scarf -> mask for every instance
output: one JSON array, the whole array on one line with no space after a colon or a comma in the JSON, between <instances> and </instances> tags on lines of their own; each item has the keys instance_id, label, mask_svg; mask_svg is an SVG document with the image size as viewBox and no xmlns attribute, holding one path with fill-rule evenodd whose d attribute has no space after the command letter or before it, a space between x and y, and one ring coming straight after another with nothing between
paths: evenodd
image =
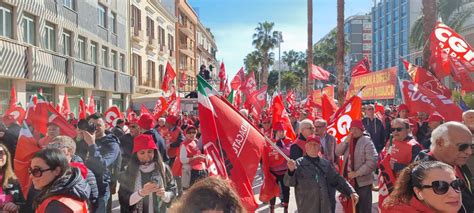
<instances>
[{"instance_id":1,"label":"scarf","mask_svg":"<svg viewBox=\"0 0 474 213\"><path fill-rule=\"evenodd\" d=\"M155 176L159 176L159 173L155 171L155 163L151 163L153 164L145 165L140 165L139 167L139 171L141 171L137 173L137 176L135 182L134 191L137 191L142 189L142 173L148 173L152 172L152 177ZM148 209L153 211L148 211L149 213L154 212L159 212L159 207L157 207L153 206L154 202L153 201L153 194L150 194L142 199L136 204L136 208L134 212L141 213L143 212L143 199L149 199L148 206L149 204ZM157 203L161 202L159 197L158 196L158 200Z\"/></svg>"}]
</instances>

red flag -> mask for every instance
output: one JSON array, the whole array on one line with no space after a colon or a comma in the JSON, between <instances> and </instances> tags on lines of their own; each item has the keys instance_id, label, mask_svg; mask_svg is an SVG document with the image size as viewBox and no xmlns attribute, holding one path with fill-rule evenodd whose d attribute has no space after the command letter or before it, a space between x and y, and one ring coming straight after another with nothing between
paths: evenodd
<instances>
[{"instance_id":1,"label":"red flag","mask_svg":"<svg viewBox=\"0 0 474 213\"><path fill-rule=\"evenodd\" d=\"M155 104L155 106L153 110L153 117L156 119L160 118L163 113L164 113L167 108L168 110L168 103L167 103L165 98L163 97L159 97Z\"/></svg>"},{"instance_id":2,"label":"red flag","mask_svg":"<svg viewBox=\"0 0 474 213\"><path fill-rule=\"evenodd\" d=\"M391 136L389 141L390 141L388 146L384 148L380 155L382 160L378 163L378 167L380 170L378 177L379 183L379 207L382 211L383 210L382 203L383 205L383 200L387 198L393 190L395 185L396 177L392 169L392 167L390 163L391 159L392 141L392 140Z\"/></svg>"},{"instance_id":3,"label":"red flag","mask_svg":"<svg viewBox=\"0 0 474 213\"><path fill-rule=\"evenodd\" d=\"M241 105L242 100L241 95L241 94L240 90L235 90L235 96L233 106L234 104L235 109L239 110Z\"/></svg>"},{"instance_id":4,"label":"red flag","mask_svg":"<svg viewBox=\"0 0 474 213\"><path fill-rule=\"evenodd\" d=\"M472 77L471 78L471 74L474 70L472 67L473 65L469 64L469 63L453 57L449 56L451 64L452 70L451 69L451 74L454 79L461 84L461 89L464 91L470 92L474 91L474 81Z\"/></svg>"},{"instance_id":5,"label":"red flag","mask_svg":"<svg viewBox=\"0 0 474 213\"><path fill-rule=\"evenodd\" d=\"M357 63L352 69L352 73L351 77L353 77L370 73L370 66L369 61L366 55L362 60Z\"/></svg>"},{"instance_id":6,"label":"red flag","mask_svg":"<svg viewBox=\"0 0 474 213\"><path fill-rule=\"evenodd\" d=\"M70 106L67 94L67 92L64 96L63 100L62 107L61 111L60 111L63 116L63 117L68 118L69 113L71 112L70 107Z\"/></svg>"},{"instance_id":7,"label":"red flag","mask_svg":"<svg viewBox=\"0 0 474 213\"><path fill-rule=\"evenodd\" d=\"M327 81L329 78L330 73L322 68L313 64L312 66L311 75L311 79L316 79L323 80Z\"/></svg>"},{"instance_id":8,"label":"red flag","mask_svg":"<svg viewBox=\"0 0 474 213\"><path fill-rule=\"evenodd\" d=\"M293 129L292 125L283 103L281 95L277 95L273 100L271 108L272 112L272 126L274 127L277 123L281 122L284 126L286 131L286 136L290 138L291 140L295 140L296 138L296 134Z\"/></svg>"},{"instance_id":9,"label":"red flag","mask_svg":"<svg viewBox=\"0 0 474 213\"><path fill-rule=\"evenodd\" d=\"M242 89L240 90L244 93L243 94L247 96L251 94L258 89L257 88L257 87L254 73L255 72L251 71L245 80L244 84L242 85Z\"/></svg>"},{"instance_id":10,"label":"red flag","mask_svg":"<svg viewBox=\"0 0 474 213\"><path fill-rule=\"evenodd\" d=\"M134 111L133 111L131 106L129 106L127 110L127 119L128 121L132 121L136 115Z\"/></svg>"},{"instance_id":11,"label":"red flag","mask_svg":"<svg viewBox=\"0 0 474 213\"><path fill-rule=\"evenodd\" d=\"M87 108L87 112L91 115L95 113L96 112L96 108L94 98L92 94L89 99L89 103Z\"/></svg>"},{"instance_id":12,"label":"red flag","mask_svg":"<svg viewBox=\"0 0 474 213\"><path fill-rule=\"evenodd\" d=\"M28 173L30 167L31 161L35 153L39 152L41 149L37 144L35 139L26 124L27 123L22 123L22 127L19 134L18 141L16 149L14 163L13 161L14 167L14 172L18 179L24 197L26 198L28 194L29 187L31 186L31 181L29 177L29 171Z\"/></svg>"},{"instance_id":13,"label":"red flag","mask_svg":"<svg viewBox=\"0 0 474 213\"><path fill-rule=\"evenodd\" d=\"M46 136L47 130L47 123L55 123L60 129L60 134L68 136L73 138L77 135L76 130L72 125L68 123L66 119L58 112L57 112L55 108L48 103L44 102L38 102L32 111L28 114L28 118L31 122L31 126L33 127L35 132Z\"/></svg>"},{"instance_id":14,"label":"red flag","mask_svg":"<svg viewBox=\"0 0 474 213\"><path fill-rule=\"evenodd\" d=\"M79 114L78 118L81 119L86 119L87 115L86 114L86 107L84 102L83 97L81 97L79 103Z\"/></svg>"},{"instance_id":15,"label":"red flag","mask_svg":"<svg viewBox=\"0 0 474 213\"><path fill-rule=\"evenodd\" d=\"M122 114L117 106L111 106L104 114L104 120L105 122L108 126L110 128L114 127L116 124L117 119L122 118L123 120L123 116Z\"/></svg>"},{"instance_id":16,"label":"red flag","mask_svg":"<svg viewBox=\"0 0 474 213\"><path fill-rule=\"evenodd\" d=\"M421 85L428 89L429 89L436 93L441 94L447 97L451 97L451 91L447 88L433 75L428 71L421 67L418 67L412 64L407 61L402 59L403 62L407 71L411 78L413 82Z\"/></svg>"},{"instance_id":17,"label":"red flag","mask_svg":"<svg viewBox=\"0 0 474 213\"><path fill-rule=\"evenodd\" d=\"M331 117L338 109L337 105L335 103L333 98L331 96L331 98L325 93L323 93L321 97L322 109L322 118L329 122Z\"/></svg>"},{"instance_id":18,"label":"red flag","mask_svg":"<svg viewBox=\"0 0 474 213\"><path fill-rule=\"evenodd\" d=\"M260 90L257 90L252 93L247 97L245 105L246 105L249 110L251 106L254 107L258 114L260 114L262 110L265 106L266 105L267 93L266 95L267 90L267 86L263 86Z\"/></svg>"},{"instance_id":19,"label":"red flag","mask_svg":"<svg viewBox=\"0 0 474 213\"><path fill-rule=\"evenodd\" d=\"M16 91L14 86L13 85L11 86L10 97L9 108L15 108L17 105Z\"/></svg>"},{"instance_id":20,"label":"red flag","mask_svg":"<svg viewBox=\"0 0 474 213\"><path fill-rule=\"evenodd\" d=\"M6 111L4 115L12 115L14 119L15 119L18 124L22 124L26 114L25 110L21 107L19 106L17 106L13 108L10 108Z\"/></svg>"},{"instance_id":21,"label":"red flag","mask_svg":"<svg viewBox=\"0 0 474 213\"><path fill-rule=\"evenodd\" d=\"M361 115L362 101L360 95L361 94L357 94L352 97L344 103L344 105L340 108L338 110L331 118L330 122L328 122L327 132L332 135L337 139L337 144L344 140L345 137L349 134L349 130L352 120L356 120L361 119Z\"/></svg>"},{"instance_id":22,"label":"red flag","mask_svg":"<svg viewBox=\"0 0 474 213\"><path fill-rule=\"evenodd\" d=\"M144 113L152 115L148 109L144 104L141 104L140 113L141 114L139 115L146 114Z\"/></svg>"},{"instance_id":23,"label":"red flag","mask_svg":"<svg viewBox=\"0 0 474 213\"><path fill-rule=\"evenodd\" d=\"M181 77L179 87L182 88L186 86L187 82L187 76L185 72L183 72L185 71L181 72Z\"/></svg>"},{"instance_id":24,"label":"red flag","mask_svg":"<svg viewBox=\"0 0 474 213\"><path fill-rule=\"evenodd\" d=\"M430 46L431 50L437 53L441 51L452 57L456 58L463 61L470 62L474 61L474 52L472 48L469 44L464 38L449 27L439 22L433 30L430 36Z\"/></svg>"},{"instance_id":25,"label":"red flag","mask_svg":"<svg viewBox=\"0 0 474 213\"><path fill-rule=\"evenodd\" d=\"M425 112L431 114L437 112L441 115L448 121L461 121L461 116L463 112L456 103L455 103L450 99L440 94L436 94L436 93L417 84L410 81L403 81L400 86L404 102L408 107L410 111L421 112Z\"/></svg>"},{"instance_id":26,"label":"red flag","mask_svg":"<svg viewBox=\"0 0 474 213\"><path fill-rule=\"evenodd\" d=\"M224 85L224 92L223 92L225 97L228 97L229 96L231 92L230 88L228 84L228 80L226 77Z\"/></svg>"},{"instance_id":27,"label":"red flag","mask_svg":"<svg viewBox=\"0 0 474 213\"><path fill-rule=\"evenodd\" d=\"M245 78L245 74L243 68L240 68L240 69L236 74L232 80L230 84L232 89L237 90L244 84Z\"/></svg>"},{"instance_id":28,"label":"red flag","mask_svg":"<svg viewBox=\"0 0 474 213\"><path fill-rule=\"evenodd\" d=\"M375 102L374 107L375 116L382 121L383 117L384 113L385 115L385 110L384 106L380 104L377 102Z\"/></svg>"},{"instance_id":29,"label":"red flag","mask_svg":"<svg viewBox=\"0 0 474 213\"><path fill-rule=\"evenodd\" d=\"M224 92L225 88L225 85L223 85L227 82L225 82L226 78L226 74L224 62L221 62L220 68L218 76L220 80L220 87L219 91Z\"/></svg>"},{"instance_id":30,"label":"red flag","mask_svg":"<svg viewBox=\"0 0 474 213\"><path fill-rule=\"evenodd\" d=\"M292 109L293 111L293 109L296 105L296 98L295 94L293 90L288 90L286 95L285 99L288 105L288 108Z\"/></svg>"},{"instance_id":31,"label":"red flag","mask_svg":"<svg viewBox=\"0 0 474 213\"><path fill-rule=\"evenodd\" d=\"M162 88L166 93L170 87L170 84L176 76L176 74L174 70L169 62L167 62L165 74L162 84Z\"/></svg>"},{"instance_id":32,"label":"red flag","mask_svg":"<svg viewBox=\"0 0 474 213\"><path fill-rule=\"evenodd\" d=\"M270 168L270 153L274 154L279 155L278 153L273 153L271 152L276 152L270 145L266 145L263 149L262 160L262 168L264 176L263 177L263 183L260 190L259 199L260 201L265 203L269 202L272 198L277 198L280 194L280 190L275 176L271 173ZM279 156L280 158L280 162L284 164L285 160L283 157Z\"/></svg>"},{"instance_id":33,"label":"red flag","mask_svg":"<svg viewBox=\"0 0 474 213\"><path fill-rule=\"evenodd\" d=\"M179 115L181 111L181 102L180 104L181 98L178 96L175 101L171 102L169 105L169 110L168 108L169 115L179 116Z\"/></svg>"},{"instance_id":34,"label":"red flag","mask_svg":"<svg viewBox=\"0 0 474 213\"><path fill-rule=\"evenodd\" d=\"M199 115L201 122L201 129L203 133L203 142L208 143L213 143L216 147L220 147L223 154L222 159L225 159L226 165L227 173L239 195L243 204L248 212L254 212L258 206L254 199L251 182L255 175L261 156L263 149L264 137L259 131L244 118L224 99L218 96L218 93L206 82L200 77L198 77L199 105ZM206 140L206 134L213 136L212 140ZM215 124L214 128L212 124Z\"/></svg>"}]
</instances>

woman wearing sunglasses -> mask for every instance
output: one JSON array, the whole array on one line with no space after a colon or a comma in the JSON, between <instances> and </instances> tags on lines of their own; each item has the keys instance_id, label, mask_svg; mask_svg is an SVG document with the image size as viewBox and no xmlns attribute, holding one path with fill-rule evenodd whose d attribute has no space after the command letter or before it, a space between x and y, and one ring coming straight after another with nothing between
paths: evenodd
<instances>
[{"instance_id":1,"label":"woman wearing sunglasses","mask_svg":"<svg viewBox=\"0 0 474 213\"><path fill-rule=\"evenodd\" d=\"M125 171L121 176L119 180L120 184L118 195L122 213L135 212L141 213L144 212L157 212L164 213L176 194L176 185L168 165L164 164L160 154L152 136L147 134L142 134L135 137L134 142L133 153L128 164Z\"/></svg>"},{"instance_id":2,"label":"woman wearing sunglasses","mask_svg":"<svg viewBox=\"0 0 474 213\"><path fill-rule=\"evenodd\" d=\"M386 200L384 200L382 212L393 213L423 213L440 212L447 213L464 212L464 210L459 211L462 206L461 190L464 186L464 182L456 177L454 169L449 165L439 161L423 161L417 162L410 165L403 170L397 180L394 190Z\"/></svg>"},{"instance_id":3,"label":"woman wearing sunglasses","mask_svg":"<svg viewBox=\"0 0 474 213\"><path fill-rule=\"evenodd\" d=\"M3 185L0 189L0 210L7 212L15 212L20 208L20 204L25 202L21 193L20 187L18 183L17 179L12 168L11 157L10 153L4 144L0 144L0 183Z\"/></svg>"},{"instance_id":4,"label":"woman wearing sunglasses","mask_svg":"<svg viewBox=\"0 0 474 213\"><path fill-rule=\"evenodd\" d=\"M197 128L194 126L188 126L185 130L185 138L180 146L179 155L179 161L182 165L182 174L181 172L182 180L182 186L186 189L190 187L197 181L200 179L207 177L206 162L206 157L201 151L197 145L197 140L196 136L197 132ZM180 166L176 166L174 172Z\"/></svg>"},{"instance_id":5,"label":"woman wearing sunglasses","mask_svg":"<svg viewBox=\"0 0 474 213\"><path fill-rule=\"evenodd\" d=\"M36 153L33 158L30 165L29 172L34 188L40 192L34 197L33 206L38 213L47 212L88 212L87 202L90 192L90 188L86 181L82 177L79 169L70 167L67 158L61 150L53 148L47 148Z\"/></svg>"}]
</instances>

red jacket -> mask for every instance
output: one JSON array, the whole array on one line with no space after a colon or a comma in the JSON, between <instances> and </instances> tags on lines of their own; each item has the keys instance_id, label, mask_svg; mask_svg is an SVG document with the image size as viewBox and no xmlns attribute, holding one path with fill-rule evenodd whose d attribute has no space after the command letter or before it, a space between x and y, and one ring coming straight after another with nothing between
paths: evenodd
<instances>
[{"instance_id":1,"label":"red jacket","mask_svg":"<svg viewBox=\"0 0 474 213\"><path fill-rule=\"evenodd\" d=\"M415 139L411 138L408 138L403 141L399 141L393 140L391 157L392 161L394 161L393 171L398 174L401 170L412 162L413 162L416 157L418 154L422 149L422 147ZM387 143L388 147L389 143Z\"/></svg>"},{"instance_id":2,"label":"red jacket","mask_svg":"<svg viewBox=\"0 0 474 213\"><path fill-rule=\"evenodd\" d=\"M165 138L166 140L166 145L168 148L167 153L170 159L171 158L175 158L177 155L179 151L179 146L181 142L181 141L178 140L180 136L182 133L181 129L178 127L174 127L176 128L172 131L168 131L168 133Z\"/></svg>"},{"instance_id":3,"label":"red jacket","mask_svg":"<svg viewBox=\"0 0 474 213\"><path fill-rule=\"evenodd\" d=\"M187 140L187 139L181 144L180 149L180 150L185 147L187 156L186 154L187 160L190 162L187 162L191 167L194 170L205 170L206 168L206 159L191 159L192 157L203 154L201 152L201 151L197 145L195 140ZM180 152L180 162L184 162L182 158L181 159L182 156Z\"/></svg>"}]
</instances>

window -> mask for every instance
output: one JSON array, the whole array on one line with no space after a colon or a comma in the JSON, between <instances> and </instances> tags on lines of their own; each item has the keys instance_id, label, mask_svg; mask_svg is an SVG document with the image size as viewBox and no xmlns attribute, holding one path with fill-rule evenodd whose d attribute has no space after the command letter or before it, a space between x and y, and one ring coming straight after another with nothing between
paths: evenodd
<instances>
[{"instance_id":1,"label":"window","mask_svg":"<svg viewBox=\"0 0 474 213\"><path fill-rule=\"evenodd\" d=\"M158 81L161 82L162 80L160 79L163 79L164 73L164 65L159 65L159 74L158 79L159 77Z\"/></svg>"},{"instance_id":2,"label":"window","mask_svg":"<svg viewBox=\"0 0 474 213\"><path fill-rule=\"evenodd\" d=\"M136 7L132 5L132 14L131 18L132 18L131 22L132 26L134 29L133 31L134 35L138 35L139 30L141 30L141 11Z\"/></svg>"},{"instance_id":3,"label":"window","mask_svg":"<svg viewBox=\"0 0 474 213\"><path fill-rule=\"evenodd\" d=\"M116 14L112 12L111 15L111 26L110 26L113 33L117 33L117 29L116 24L117 15Z\"/></svg>"},{"instance_id":4,"label":"window","mask_svg":"<svg viewBox=\"0 0 474 213\"><path fill-rule=\"evenodd\" d=\"M97 64L97 43L93 42L91 42L91 50L90 48L91 56L91 61L93 64Z\"/></svg>"},{"instance_id":5,"label":"window","mask_svg":"<svg viewBox=\"0 0 474 213\"><path fill-rule=\"evenodd\" d=\"M75 0L63 0L63 5L68 8L72 10L75 10Z\"/></svg>"},{"instance_id":6,"label":"window","mask_svg":"<svg viewBox=\"0 0 474 213\"><path fill-rule=\"evenodd\" d=\"M43 44L45 49L52 50L50 51L55 51L56 47L55 46L56 37L55 36L55 26L50 23L46 23L45 26L45 31Z\"/></svg>"},{"instance_id":7,"label":"window","mask_svg":"<svg viewBox=\"0 0 474 213\"><path fill-rule=\"evenodd\" d=\"M120 66L119 64L120 71L125 72L125 56L124 54L120 54Z\"/></svg>"},{"instance_id":8,"label":"window","mask_svg":"<svg viewBox=\"0 0 474 213\"><path fill-rule=\"evenodd\" d=\"M67 31L64 31L63 34L63 54L69 56L71 56L71 32Z\"/></svg>"},{"instance_id":9,"label":"window","mask_svg":"<svg viewBox=\"0 0 474 213\"><path fill-rule=\"evenodd\" d=\"M12 14L11 9L7 8L6 6L0 5L0 36L4 36L7 37L12 38Z\"/></svg>"},{"instance_id":10,"label":"window","mask_svg":"<svg viewBox=\"0 0 474 213\"><path fill-rule=\"evenodd\" d=\"M170 34L168 34L168 48L170 52L170 56L172 57L173 56L174 46L174 37Z\"/></svg>"},{"instance_id":11,"label":"window","mask_svg":"<svg viewBox=\"0 0 474 213\"><path fill-rule=\"evenodd\" d=\"M85 38L80 36L79 35L77 44L78 46L78 58L84 61L85 61L85 47L86 43L85 42Z\"/></svg>"},{"instance_id":12,"label":"window","mask_svg":"<svg viewBox=\"0 0 474 213\"><path fill-rule=\"evenodd\" d=\"M23 42L30 44L35 45L36 41L36 35L35 22L34 17L30 15L24 14L22 21L23 27Z\"/></svg>"},{"instance_id":13,"label":"window","mask_svg":"<svg viewBox=\"0 0 474 213\"><path fill-rule=\"evenodd\" d=\"M152 39L156 38L154 36L154 22L151 18L147 17L146 28L146 36L147 34L148 38Z\"/></svg>"},{"instance_id":14,"label":"window","mask_svg":"<svg viewBox=\"0 0 474 213\"><path fill-rule=\"evenodd\" d=\"M135 54L133 54L132 57L132 71L131 75L133 76L137 76L138 80L138 84L141 85L142 81L142 76L141 67L142 69L141 61L141 57L139 55Z\"/></svg>"},{"instance_id":15,"label":"window","mask_svg":"<svg viewBox=\"0 0 474 213\"><path fill-rule=\"evenodd\" d=\"M99 14L99 26L101 26L105 28L106 28L106 8L103 6L99 4L98 12Z\"/></svg>"},{"instance_id":16,"label":"window","mask_svg":"<svg viewBox=\"0 0 474 213\"><path fill-rule=\"evenodd\" d=\"M162 27L158 26L158 34L159 32L158 36L159 34L158 38L158 42L160 46L160 51L163 51L163 47L165 44L165 32L163 28Z\"/></svg>"},{"instance_id":17,"label":"window","mask_svg":"<svg viewBox=\"0 0 474 213\"><path fill-rule=\"evenodd\" d=\"M111 52L112 64L112 68L116 70L117 68L117 52L112 50Z\"/></svg>"},{"instance_id":18,"label":"window","mask_svg":"<svg viewBox=\"0 0 474 213\"><path fill-rule=\"evenodd\" d=\"M371 49L371 44L363 44L363 50L366 51L370 51Z\"/></svg>"},{"instance_id":19,"label":"window","mask_svg":"<svg viewBox=\"0 0 474 213\"><path fill-rule=\"evenodd\" d=\"M105 67L109 67L108 56L108 48L103 46L101 50L101 55L102 65Z\"/></svg>"},{"instance_id":20,"label":"window","mask_svg":"<svg viewBox=\"0 0 474 213\"><path fill-rule=\"evenodd\" d=\"M147 75L145 85L146 86L154 87L155 85L155 63L152 61L148 60L147 63Z\"/></svg>"}]
</instances>

